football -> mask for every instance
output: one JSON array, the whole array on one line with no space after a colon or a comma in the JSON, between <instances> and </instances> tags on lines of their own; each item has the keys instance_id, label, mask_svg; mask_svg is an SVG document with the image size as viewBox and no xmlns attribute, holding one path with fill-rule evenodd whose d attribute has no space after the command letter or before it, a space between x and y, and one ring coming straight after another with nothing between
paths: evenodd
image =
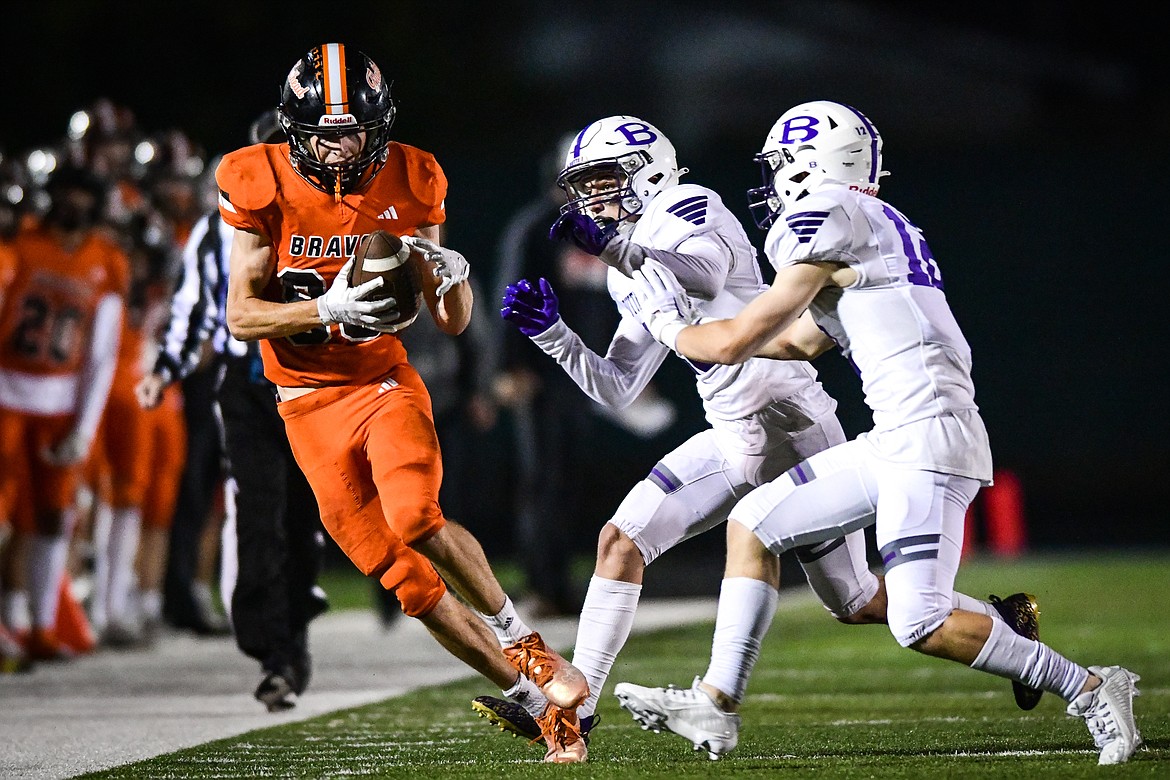
<instances>
[{"instance_id":1,"label":"football","mask_svg":"<svg viewBox=\"0 0 1170 780\"><path fill-rule=\"evenodd\" d=\"M349 279L350 286L358 286L380 276L383 280L383 285L378 292L378 297L394 297L398 304L399 315L393 322L392 328L384 328L384 332L396 332L409 326L416 319L423 305L422 259L397 236L382 230L378 230L363 237L356 248Z\"/></svg>"}]
</instances>

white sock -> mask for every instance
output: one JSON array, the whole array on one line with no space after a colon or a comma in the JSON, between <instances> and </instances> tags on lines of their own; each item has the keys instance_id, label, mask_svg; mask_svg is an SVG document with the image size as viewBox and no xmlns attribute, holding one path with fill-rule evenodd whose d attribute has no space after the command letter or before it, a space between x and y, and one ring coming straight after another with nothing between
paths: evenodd
<instances>
[{"instance_id":1,"label":"white sock","mask_svg":"<svg viewBox=\"0 0 1170 780\"><path fill-rule=\"evenodd\" d=\"M532 629L525 623L519 615L510 597L505 596L505 601L500 611L496 615L490 616L481 614L482 618L496 635L502 647L506 647L533 633Z\"/></svg>"},{"instance_id":2,"label":"white sock","mask_svg":"<svg viewBox=\"0 0 1170 780\"><path fill-rule=\"evenodd\" d=\"M142 591L140 595L140 606L143 617L147 620L157 620L161 619L162 613L162 596L160 590L155 589Z\"/></svg>"},{"instance_id":3,"label":"white sock","mask_svg":"<svg viewBox=\"0 0 1170 780\"><path fill-rule=\"evenodd\" d=\"M109 550L111 528L113 521L113 511L107 503L99 502L94 510L91 533L94 555L93 593L90 604L89 617L94 629L100 631L105 628L108 621L109 584L111 568Z\"/></svg>"},{"instance_id":4,"label":"white sock","mask_svg":"<svg viewBox=\"0 0 1170 780\"><path fill-rule=\"evenodd\" d=\"M540 690L530 679L523 675L519 675L517 681L511 688L502 691L505 697L520 705L535 718L540 717L547 706L548 700Z\"/></svg>"},{"instance_id":5,"label":"white sock","mask_svg":"<svg viewBox=\"0 0 1170 780\"><path fill-rule=\"evenodd\" d=\"M27 590L8 590L4 593L3 602L3 623L13 632L21 633L29 631L31 627L31 616L29 606L29 595Z\"/></svg>"},{"instance_id":6,"label":"white sock","mask_svg":"<svg viewBox=\"0 0 1170 780\"><path fill-rule=\"evenodd\" d=\"M133 619L131 597L136 584L135 559L138 551L141 526L141 511L136 507L121 507L113 510L108 545L108 559L109 575L107 597L107 620L129 622Z\"/></svg>"},{"instance_id":7,"label":"white sock","mask_svg":"<svg viewBox=\"0 0 1170 780\"><path fill-rule=\"evenodd\" d=\"M743 700L748 680L758 658L762 641L770 626L776 610L778 601L778 591L767 583L746 576L723 579L719 597L711 660L703 682L716 688L737 703Z\"/></svg>"},{"instance_id":8,"label":"white sock","mask_svg":"<svg viewBox=\"0 0 1170 780\"><path fill-rule=\"evenodd\" d=\"M1026 685L1056 694L1067 701L1071 701L1080 691L1088 677L1089 672L1042 643L1028 639L1017 634L1002 621L993 621L991 634L971 667L975 669L1022 682Z\"/></svg>"},{"instance_id":9,"label":"white sock","mask_svg":"<svg viewBox=\"0 0 1170 780\"><path fill-rule=\"evenodd\" d=\"M589 687L589 696L577 709L579 717L586 717L594 714L603 688L618 654L626 642L632 629L642 585L604 578L594 575L591 579L581 612L572 662L586 677Z\"/></svg>"},{"instance_id":10,"label":"white sock","mask_svg":"<svg viewBox=\"0 0 1170 780\"><path fill-rule=\"evenodd\" d=\"M952 603L954 608L979 614L983 614L1002 622L1003 618L999 613L991 604L972 597L954 590Z\"/></svg>"},{"instance_id":11,"label":"white sock","mask_svg":"<svg viewBox=\"0 0 1170 780\"><path fill-rule=\"evenodd\" d=\"M61 582L65 571L69 549L67 536L49 536L35 535L30 538L27 556L28 578L32 623L34 627L44 629L55 629L56 623Z\"/></svg>"}]
</instances>

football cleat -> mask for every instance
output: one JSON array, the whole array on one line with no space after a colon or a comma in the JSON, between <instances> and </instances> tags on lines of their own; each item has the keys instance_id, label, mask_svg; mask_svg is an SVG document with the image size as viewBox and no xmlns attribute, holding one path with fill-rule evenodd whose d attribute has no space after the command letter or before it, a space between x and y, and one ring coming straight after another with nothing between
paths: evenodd
<instances>
[{"instance_id":1,"label":"football cleat","mask_svg":"<svg viewBox=\"0 0 1170 780\"><path fill-rule=\"evenodd\" d=\"M32 670L33 664L18 640L2 626L0 626L0 675L28 672Z\"/></svg>"},{"instance_id":2,"label":"football cleat","mask_svg":"<svg viewBox=\"0 0 1170 780\"><path fill-rule=\"evenodd\" d=\"M535 744L544 744L544 736L536 719L520 705L509 700L491 696L479 696L473 700L471 706L473 711L504 733L509 733L514 737L522 737ZM600 716L595 714L580 719L580 733L588 745L591 729L600 722Z\"/></svg>"},{"instance_id":3,"label":"football cleat","mask_svg":"<svg viewBox=\"0 0 1170 780\"><path fill-rule=\"evenodd\" d=\"M550 703L541 717L537 719L547 748L543 761L547 763L584 763L587 758L587 744L581 729L581 725L574 710L562 708Z\"/></svg>"},{"instance_id":4,"label":"football cleat","mask_svg":"<svg viewBox=\"0 0 1170 780\"><path fill-rule=\"evenodd\" d=\"M1141 694L1135 684L1140 680L1139 676L1119 666L1099 667L1090 665L1089 672L1101 678L1102 682L1097 688L1081 694L1069 703L1066 712L1070 716L1083 718L1100 752L1098 765L1112 765L1126 762L1143 742L1136 725L1133 712L1133 698Z\"/></svg>"},{"instance_id":5,"label":"football cleat","mask_svg":"<svg viewBox=\"0 0 1170 780\"><path fill-rule=\"evenodd\" d=\"M1039 621L1040 611L1035 595L1020 592L1001 599L994 595L989 595L989 601L1010 628L1017 634L1033 641L1039 641ZM1014 697L1018 707L1026 711L1035 708L1043 695L1043 691L1013 680L1012 684Z\"/></svg>"},{"instance_id":6,"label":"football cleat","mask_svg":"<svg viewBox=\"0 0 1170 780\"><path fill-rule=\"evenodd\" d=\"M296 703L296 693L292 684L288 678L292 675L275 672L267 672L254 692L254 697L266 706L268 712L282 712L294 708Z\"/></svg>"},{"instance_id":7,"label":"football cleat","mask_svg":"<svg viewBox=\"0 0 1170 780\"><path fill-rule=\"evenodd\" d=\"M583 673L546 645L538 633L534 632L503 649L503 653L514 668L534 682L542 691L548 700L559 707L573 709L588 697L589 689Z\"/></svg>"},{"instance_id":8,"label":"football cleat","mask_svg":"<svg viewBox=\"0 0 1170 780\"><path fill-rule=\"evenodd\" d=\"M690 689L681 689L672 686L668 688L650 688L622 682L615 686L614 693L622 707L628 711L643 729L659 733L665 729L689 740L695 751L706 750L710 759L714 760L737 747L740 716L720 709L709 695L699 687L700 679L696 677Z\"/></svg>"}]
</instances>

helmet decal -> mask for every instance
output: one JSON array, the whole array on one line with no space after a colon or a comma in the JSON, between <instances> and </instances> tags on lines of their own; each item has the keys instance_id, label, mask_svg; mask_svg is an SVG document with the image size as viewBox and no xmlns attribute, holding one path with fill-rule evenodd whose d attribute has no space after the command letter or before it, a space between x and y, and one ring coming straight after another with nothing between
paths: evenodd
<instances>
[{"instance_id":1,"label":"helmet decal","mask_svg":"<svg viewBox=\"0 0 1170 780\"><path fill-rule=\"evenodd\" d=\"M366 81L371 89L378 90L381 88L382 80L382 75L379 68L373 61L369 61L366 73Z\"/></svg>"},{"instance_id":2,"label":"helmet decal","mask_svg":"<svg viewBox=\"0 0 1170 780\"><path fill-rule=\"evenodd\" d=\"M300 84L299 79L301 72L301 67L302 63L298 61L289 72L287 79L287 84L289 88L298 99L303 99L308 92L308 88Z\"/></svg>"},{"instance_id":3,"label":"helmet decal","mask_svg":"<svg viewBox=\"0 0 1170 780\"><path fill-rule=\"evenodd\" d=\"M616 127L616 131L620 133L626 138L629 145L648 145L654 143L659 137L658 133L648 124L641 122L629 122Z\"/></svg>"},{"instance_id":4,"label":"helmet decal","mask_svg":"<svg viewBox=\"0 0 1170 780\"><path fill-rule=\"evenodd\" d=\"M819 134L817 127L819 120L812 116L803 115L790 118L784 122L780 140L780 143L789 144L811 141ZM796 132L800 133L799 137L795 136Z\"/></svg>"}]
</instances>

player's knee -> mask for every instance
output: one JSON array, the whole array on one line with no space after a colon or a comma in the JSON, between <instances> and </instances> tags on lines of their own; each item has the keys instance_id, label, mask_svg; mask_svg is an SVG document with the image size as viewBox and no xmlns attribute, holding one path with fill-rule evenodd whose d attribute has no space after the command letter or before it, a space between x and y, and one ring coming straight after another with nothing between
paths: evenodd
<instances>
[{"instance_id":1,"label":"player's knee","mask_svg":"<svg viewBox=\"0 0 1170 780\"><path fill-rule=\"evenodd\" d=\"M643 555L640 550L630 537L611 523L606 523L599 534L597 560L600 567L603 563L608 567L626 568L630 566L644 567Z\"/></svg>"},{"instance_id":2,"label":"player's knee","mask_svg":"<svg viewBox=\"0 0 1170 780\"><path fill-rule=\"evenodd\" d=\"M415 618L427 615L432 611L446 592L446 586L432 566L419 556L411 555L396 559L379 578L383 587L394 592L400 603L404 614Z\"/></svg>"},{"instance_id":3,"label":"player's knee","mask_svg":"<svg viewBox=\"0 0 1170 780\"><path fill-rule=\"evenodd\" d=\"M919 610L901 611L888 617L890 630L897 642L903 647L910 648L923 652L927 652L928 639L945 621L950 612L949 608L926 608Z\"/></svg>"},{"instance_id":4,"label":"player's knee","mask_svg":"<svg viewBox=\"0 0 1170 780\"><path fill-rule=\"evenodd\" d=\"M847 615L837 616L838 621L847 625L862 625L883 624L887 623L887 602L884 588L881 588L868 602L855 612Z\"/></svg>"}]
</instances>

